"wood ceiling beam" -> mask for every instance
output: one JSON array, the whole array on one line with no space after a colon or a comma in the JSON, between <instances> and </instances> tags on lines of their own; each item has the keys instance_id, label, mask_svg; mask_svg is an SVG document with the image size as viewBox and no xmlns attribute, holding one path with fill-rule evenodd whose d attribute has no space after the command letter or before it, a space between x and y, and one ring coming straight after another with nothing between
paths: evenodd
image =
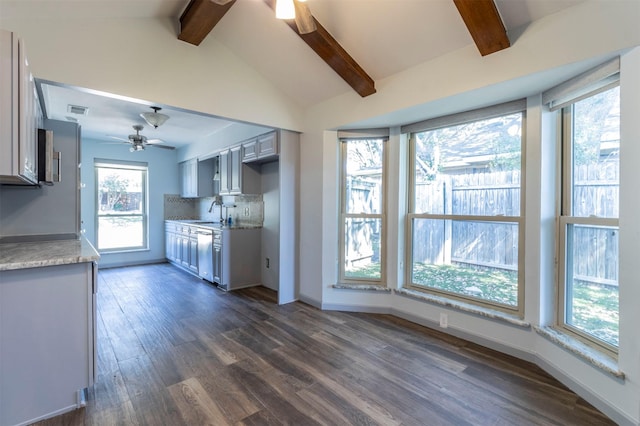
<instances>
[{"instance_id":1,"label":"wood ceiling beam","mask_svg":"<svg viewBox=\"0 0 640 426\"><path fill-rule=\"evenodd\" d=\"M496 6L493 0L453 0L481 55L485 56L490 54L510 47L510 43L503 23Z\"/></svg>"},{"instance_id":2,"label":"wood ceiling beam","mask_svg":"<svg viewBox=\"0 0 640 426\"><path fill-rule=\"evenodd\" d=\"M365 97L370 95L376 93L375 84L373 80L317 20L315 17L312 17L316 27L315 31L303 33L299 30L294 20L285 20L291 29L297 34L341 77L361 96ZM275 0L264 0L271 8L275 10Z\"/></svg>"},{"instance_id":3,"label":"wood ceiling beam","mask_svg":"<svg viewBox=\"0 0 640 426\"><path fill-rule=\"evenodd\" d=\"M182 14L180 18L181 31L178 36L179 39L194 45L199 45L237 0L191 0Z\"/></svg>"}]
</instances>

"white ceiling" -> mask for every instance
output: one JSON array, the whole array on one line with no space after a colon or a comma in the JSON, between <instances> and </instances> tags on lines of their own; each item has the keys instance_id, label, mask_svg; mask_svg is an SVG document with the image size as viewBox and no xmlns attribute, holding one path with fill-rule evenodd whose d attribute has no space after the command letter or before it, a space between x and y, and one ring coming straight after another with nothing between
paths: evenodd
<instances>
[{"instance_id":1,"label":"white ceiling","mask_svg":"<svg viewBox=\"0 0 640 426\"><path fill-rule=\"evenodd\" d=\"M308 0L309 10L375 81L473 43L471 38L452 0ZM238 0L209 35L227 47L300 105L305 107L353 90L327 65L284 23L275 19L273 11L261 0ZM132 17L166 19L178 19L189 0L0 0L0 13L6 19L22 18L41 19L101 17L105 18ZM123 137L132 132L133 120L140 123L139 113L149 109L150 103L143 100L135 101L92 93L80 92L72 88L49 86L44 91L47 110L52 118L63 119L68 116L67 104L77 104L90 107L88 117L79 117L85 136L108 139L107 135ZM179 146L234 123L174 109L160 104L172 118L158 130L146 127L143 133L150 138L158 137L170 144ZM579 3L584 0L495 0L508 32L513 33L521 27L543 17Z\"/></svg>"}]
</instances>

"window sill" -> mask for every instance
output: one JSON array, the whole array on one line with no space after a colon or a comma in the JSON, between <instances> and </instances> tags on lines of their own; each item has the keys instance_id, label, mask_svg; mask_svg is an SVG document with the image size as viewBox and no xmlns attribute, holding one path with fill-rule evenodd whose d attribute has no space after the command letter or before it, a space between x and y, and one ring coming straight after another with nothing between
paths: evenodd
<instances>
[{"instance_id":1,"label":"window sill","mask_svg":"<svg viewBox=\"0 0 640 426\"><path fill-rule=\"evenodd\" d=\"M371 284L335 284L331 287L335 289L350 290L368 291L379 292L385 292L390 293L391 289L381 285Z\"/></svg>"},{"instance_id":2,"label":"window sill","mask_svg":"<svg viewBox=\"0 0 640 426\"><path fill-rule=\"evenodd\" d=\"M444 306L450 308L496 320L503 321L515 326L526 328L531 327L530 323L516 316L496 310L482 307L452 299L447 298L426 293L419 291L402 288L395 291L398 294L411 298L427 302Z\"/></svg>"},{"instance_id":3,"label":"window sill","mask_svg":"<svg viewBox=\"0 0 640 426\"><path fill-rule=\"evenodd\" d=\"M617 378L624 380L626 375L619 369L616 360L606 355L594 348L552 327L541 327L535 326L534 329L538 334L544 337L553 343L567 350L591 364L595 367Z\"/></svg>"}]
</instances>

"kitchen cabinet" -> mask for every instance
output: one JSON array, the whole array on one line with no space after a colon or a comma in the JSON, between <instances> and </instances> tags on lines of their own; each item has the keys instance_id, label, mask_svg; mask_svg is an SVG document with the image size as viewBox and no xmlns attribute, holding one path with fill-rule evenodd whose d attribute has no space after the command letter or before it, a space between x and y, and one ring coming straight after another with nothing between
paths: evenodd
<instances>
[{"instance_id":1,"label":"kitchen cabinet","mask_svg":"<svg viewBox=\"0 0 640 426\"><path fill-rule=\"evenodd\" d=\"M95 297L97 289L97 265L91 262L0 271L0 387L0 425L27 424L84 406L85 401L85 389L92 385L95 379Z\"/></svg>"},{"instance_id":2,"label":"kitchen cabinet","mask_svg":"<svg viewBox=\"0 0 640 426\"><path fill-rule=\"evenodd\" d=\"M221 241L218 245L218 251L216 251L216 244L214 239L214 280L220 288L227 291L254 286L261 284L260 258L260 242L261 228L231 229L224 227L221 231Z\"/></svg>"},{"instance_id":3,"label":"kitchen cabinet","mask_svg":"<svg viewBox=\"0 0 640 426\"><path fill-rule=\"evenodd\" d=\"M197 228L190 226L173 222L165 222L165 257L172 263L186 270L197 273L198 269L197 236L196 232Z\"/></svg>"},{"instance_id":4,"label":"kitchen cabinet","mask_svg":"<svg viewBox=\"0 0 640 426\"><path fill-rule=\"evenodd\" d=\"M246 287L260 285L261 281L260 261L261 257L261 228L222 228L215 226L202 228L197 225L175 221L166 221L165 225L166 250L166 257L169 262L197 276L199 275L198 266L198 250L197 239L198 231L208 230L212 232L212 272L213 280L222 290L233 290ZM179 240L176 251L170 241Z\"/></svg>"},{"instance_id":5,"label":"kitchen cabinet","mask_svg":"<svg viewBox=\"0 0 640 426\"><path fill-rule=\"evenodd\" d=\"M259 194L261 182L259 171L252 167L242 162L242 145L238 145L219 152L220 188L220 195Z\"/></svg>"},{"instance_id":6,"label":"kitchen cabinet","mask_svg":"<svg viewBox=\"0 0 640 426\"><path fill-rule=\"evenodd\" d=\"M242 143L242 162L247 163L257 162L259 163L271 161L278 158L279 148L277 134L276 132L270 132L270 133L251 139Z\"/></svg>"},{"instance_id":7,"label":"kitchen cabinet","mask_svg":"<svg viewBox=\"0 0 640 426\"><path fill-rule=\"evenodd\" d=\"M179 163L179 174L181 181L180 187L181 189L181 197L188 198L209 197L214 195L213 177L214 175L214 159L200 161L196 158Z\"/></svg>"},{"instance_id":8,"label":"kitchen cabinet","mask_svg":"<svg viewBox=\"0 0 640 426\"><path fill-rule=\"evenodd\" d=\"M42 126L43 117L36 91L35 82L30 70L23 41L14 33L4 30L0 30L0 183L4 183L30 185L38 183L37 168L37 128Z\"/></svg>"}]
</instances>

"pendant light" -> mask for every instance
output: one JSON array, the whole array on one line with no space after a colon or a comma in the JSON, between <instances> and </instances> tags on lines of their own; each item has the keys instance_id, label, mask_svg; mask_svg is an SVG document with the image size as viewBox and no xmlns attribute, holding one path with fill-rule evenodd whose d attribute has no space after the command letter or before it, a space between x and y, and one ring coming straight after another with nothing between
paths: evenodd
<instances>
[{"instance_id":1,"label":"pendant light","mask_svg":"<svg viewBox=\"0 0 640 426\"><path fill-rule=\"evenodd\" d=\"M276 5L276 19L295 19L295 9L294 5L293 0L277 0Z\"/></svg>"},{"instance_id":2,"label":"pendant light","mask_svg":"<svg viewBox=\"0 0 640 426\"><path fill-rule=\"evenodd\" d=\"M157 128L167 121L170 117L168 115L158 112L163 108L152 106L153 112L144 112L139 115L151 126Z\"/></svg>"}]
</instances>

